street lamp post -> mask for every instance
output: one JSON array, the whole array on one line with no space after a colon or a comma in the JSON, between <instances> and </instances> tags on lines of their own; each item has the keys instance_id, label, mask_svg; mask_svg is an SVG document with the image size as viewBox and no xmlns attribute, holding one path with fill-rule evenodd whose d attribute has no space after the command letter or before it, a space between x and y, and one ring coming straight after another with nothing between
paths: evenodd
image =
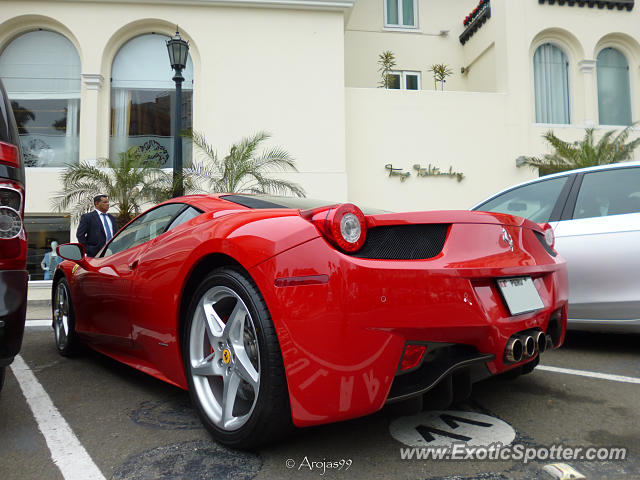
<instances>
[{"instance_id":1,"label":"street lamp post","mask_svg":"<svg viewBox=\"0 0 640 480\"><path fill-rule=\"evenodd\" d=\"M175 72L173 79L176 86L175 98L174 119L175 130L174 133L174 141L173 182L173 197L183 196L184 192L183 180L182 143L182 139L180 135L182 128L182 102L181 98L183 77L181 72L185 67L187 62L189 46L188 42L182 39L179 34L178 27L176 27L176 33L174 37L167 41L167 45L171 67Z\"/></svg>"}]
</instances>

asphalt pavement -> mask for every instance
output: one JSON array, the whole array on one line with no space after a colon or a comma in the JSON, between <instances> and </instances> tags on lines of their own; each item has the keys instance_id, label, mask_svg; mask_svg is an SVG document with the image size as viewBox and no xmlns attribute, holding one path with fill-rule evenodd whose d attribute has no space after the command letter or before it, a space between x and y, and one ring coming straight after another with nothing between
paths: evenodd
<instances>
[{"instance_id":1,"label":"asphalt pavement","mask_svg":"<svg viewBox=\"0 0 640 480\"><path fill-rule=\"evenodd\" d=\"M569 369L569 373L538 369L514 380L492 379L475 385L470 399L440 413L426 412L403 419L384 411L361 419L300 430L286 440L248 452L230 450L215 443L201 425L189 403L188 393L89 350L70 360L57 355L50 326L27 327L21 355L27 367L10 369L0 399L0 479L85 479L92 464L104 479L305 479L309 478L370 479L489 480L553 478L544 468L557 462L548 458L495 460L467 459L402 459L408 448L447 442L455 436L493 443L511 438L510 446L543 453L553 446L602 449L610 447L626 448L626 460L561 460L587 479L640 479L640 363L637 358L640 335L614 335L570 332L564 348L543 354L541 366ZM29 306L29 320L49 319L50 306ZM30 372L44 394L25 393L26 373ZM67 431L52 420L58 415L68 427L69 438L62 435ZM42 412L35 415L25 396ZM51 400L51 408L42 406L44 397ZM584 375L599 374L616 375L602 378ZM441 434L448 424L452 429Z\"/></svg>"}]
</instances>

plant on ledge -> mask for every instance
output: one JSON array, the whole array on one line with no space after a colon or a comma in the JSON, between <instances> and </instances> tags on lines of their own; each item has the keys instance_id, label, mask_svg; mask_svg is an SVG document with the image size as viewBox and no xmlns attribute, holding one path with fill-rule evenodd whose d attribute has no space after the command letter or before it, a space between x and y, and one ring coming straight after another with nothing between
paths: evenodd
<instances>
[{"instance_id":1,"label":"plant on ledge","mask_svg":"<svg viewBox=\"0 0 640 480\"><path fill-rule=\"evenodd\" d=\"M462 24L466 27L473 22L474 19L489 5L490 1L491 0L480 0L479 4L476 7L470 14L466 16Z\"/></svg>"},{"instance_id":2,"label":"plant on ledge","mask_svg":"<svg viewBox=\"0 0 640 480\"><path fill-rule=\"evenodd\" d=\"M378 70L381 75L381 79L379 83L379 88L389 89L392 84L393 78L390 72L396 65L394 54L389 50L383 52L379 55L378 64L380 68Z\"/></svg>"},{"instance_id":3,"label":"plant on ledge","mask_svg":"<svg viewBox=\"0 0 640 480\"><path fill-rule=\"evenodd\" d=\"M443 64L433 64L428 71L433 73L434 83L434 87L437 91L437 83L440 82L442 91L444 89L444 85L447 77L453 74L453 72L447 65Z\"/></svg>"},{"instance_id":4,"label":"plant on ledge","mask_svg":"<svg viewBox=\"0 0 640 480\"><path fill-rule=\"evenodd\" d=\"M539 171L539 175L542 176L554 173L592 166L616 163L632 159L633 152L640 144L640 137L626 144L632 125L627 127L613 138L614 130L606 132L597 143L594 143L594 128L586 128L584 139L572 142L567 142L560 139L550 130L542 136L554 149L553 153L544 155L540 158L536 157L526 157L525 164Z\"/></svg>"},{"instance_id":5,"label":"plant on ledge","mask_svg":"<svg viewBox=\"0 0 640 480\"><path fill-rule=\"evenodd\" d=\"M491 16L491 9L490 0L481 0L475 9L463 19L464 30L459 37L459 41L463 45L474 35Z\"/></svg>"}]
</instances>

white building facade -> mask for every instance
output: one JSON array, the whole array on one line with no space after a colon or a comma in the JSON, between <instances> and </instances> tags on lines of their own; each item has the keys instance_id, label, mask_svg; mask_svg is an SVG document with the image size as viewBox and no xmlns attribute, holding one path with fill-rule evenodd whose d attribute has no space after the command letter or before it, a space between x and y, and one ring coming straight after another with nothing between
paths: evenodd
<instances>
[{"instance_id":1,"label":"white building facade","mask_svg":"<svg viewBox=\"0 0 640 480\"><path fill-rule=\"evenodd\" d=\"M550 129L566 140L582 138L586 126L602 132L640 120L640 14L633 0L482 0L242 0L83 0L61 1L2 0L0 10L0 75L13 103L27 160L27 222L32 279L40 279L39 262L51 241L73 241L75 227L66 215L51 211L51 197L62 188L58 180L64 164L113 157L132 144L157 151L168 168L172 160L173 83L165 43L179 25L181 36L190 42L190 57L183 86L183 123L202 133L221 153L241 138L264 129L272 134L271 144L284 146L296 160L299 173L278 174L301 184L310 197L345 201L392 210L466 208L499 189L537 175L532 170L515 166L521 155L540 155L548 150L540 135ZM378 56L385 50L395 54L394 89L379 88ZM430 67L444 63L452 72L444 84L434 82ZM187 144L183 152L187 160L193 154Z\"/></svg>"}]
</instances>

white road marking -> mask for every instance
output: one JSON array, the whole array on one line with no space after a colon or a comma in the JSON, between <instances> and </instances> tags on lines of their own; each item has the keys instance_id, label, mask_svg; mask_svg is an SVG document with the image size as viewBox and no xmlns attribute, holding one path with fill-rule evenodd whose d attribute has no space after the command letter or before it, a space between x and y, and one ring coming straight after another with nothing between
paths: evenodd
<instances>
[{"instance_id":1,"label":"white road marking","mask_svg":"<svg viewBox=\"0 0 640 480\"><path fill-rule=\"evenodd\" d=\"M106 480L65 420L55 407L45 391L19 354L11 366L12 371L16 378L50 450L52 460L59 469L66 480Z\"/></svg>"},{"instance_id":2,"label":"white road marking","mask_svg":"<svg viewBox=\"0 0 640 480\"><path fill-rule=\"evenodd\" d=\"M26 320L25 325L25 327L41 327L46 326L51 327L52 323L52 320Z\"/></svg>"},{"instance_id":3,"label":"white road marking","mask_svg":"<svg viewBox=\"0 0 640 480\"><path fill-rule=\"evenodd\" d=\"M626 383L640 384L640 378L631 377L611 374L580 370L569 369L550 366L538 365L535 370L540 370L573 375L595 378Z\"/></svg>"},{"instance_id":4,"label":"white road marking","mask_svg":"<svg viewBox=\"0 0 640 480\"><path fill-rule=\"evenodd\" d=\"M449 411L424 411L412 416L399 417L391 422L389 426L391 435L400 442L412 447L444 447L451 446L455 443L464 442L468 445L489 447L498 441L503 445L510 445L516 437L516 433L512 426L497 418L475 412L447 410Z\"/></svg>"}]
</instances>

